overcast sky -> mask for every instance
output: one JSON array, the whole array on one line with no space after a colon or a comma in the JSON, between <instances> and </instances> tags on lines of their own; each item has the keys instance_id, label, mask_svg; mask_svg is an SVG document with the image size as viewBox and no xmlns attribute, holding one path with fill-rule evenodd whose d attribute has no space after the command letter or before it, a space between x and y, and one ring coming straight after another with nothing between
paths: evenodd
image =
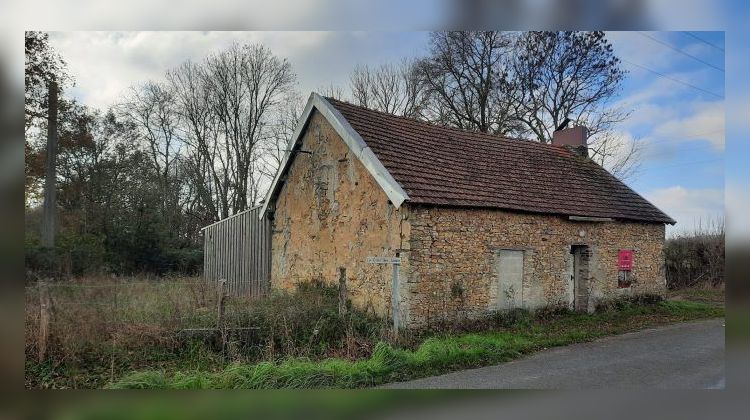
<instances>
[{"instance_id":1,"label":"overcast sky","mask_svg":"<svg viewBox=\"0 0 750 420\"><path fill-rule=\"evenodd\" d=\"M669 231L691 230L700 219L708 220L724 213L724 99L724 35L719 32L661 32L612 32L607 34L629 74L623 90L617 101L633 110L632 116L619 128L619 134L630 141L643 142L643 169L628 181L629 185L678 221L678 225ZM299 89L303 96L331 85L346 86L350 70L357 64L377 64L422 55L428 50L428 34L424 32L51 32L51 43L65 58L77 84L66 93L85 104L103 109L113 104L132 85L149 80L160 80L166 71L188 59L197 60L234 42L261 42L279 56L289 59L299 80Z\"/></svg>"}]
</instances>

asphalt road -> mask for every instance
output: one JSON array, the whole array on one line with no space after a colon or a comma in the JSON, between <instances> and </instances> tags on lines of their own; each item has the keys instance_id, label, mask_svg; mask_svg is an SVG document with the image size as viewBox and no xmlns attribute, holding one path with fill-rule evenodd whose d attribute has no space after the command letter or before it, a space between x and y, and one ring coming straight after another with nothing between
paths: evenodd
<instances>
[{"instance_id":1,"label":"asphalt road","mask_svg":"<svg viewBox=\"0 0 750 420\"><path fill-rule=\"evenodd\" d=\"M725 367L724 362L725 342L724 319L705 321L679 324L610 337L591 342L556 348L536 353L528 357L499 365L462 371L405 382L388 384L383 388L418 389L444 388L453 389L487 389L508 388L531 389L588 389L609 388L632 389L643 388L666 389L725 388Z\"/></svg>"}]
</instances>

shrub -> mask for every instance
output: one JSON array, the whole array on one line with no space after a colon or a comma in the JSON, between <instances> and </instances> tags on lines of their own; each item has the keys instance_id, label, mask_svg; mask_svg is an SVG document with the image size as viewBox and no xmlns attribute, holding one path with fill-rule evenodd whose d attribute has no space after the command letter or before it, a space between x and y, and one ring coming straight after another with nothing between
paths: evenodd
<instances>
[{"instance_id":1,"label":"shrub","mask_svg":"<svg viewBox=\"0 0 750 420\"><path fill-rule=\"evenodd\" d=\"M560 318L571 314L572 310L567 305L563 304L554 304L539 308L534 311L534 317L539 320L543 321L547 321Z\"/></svg>"},{"instance_id":2,"label":"shrub","mask_svg":"<svg viewBox=\"0 0 750 420\"><path fill-rule=\"evenodd\" d=\"M597 303L595 310L597 312L619 311L634 306L644 306L655 305L663 301L663 297L656 294L645 293L643 294L639 294L619 297L617 298L603 300Z\"/></svg>"},{"instance_id":3,"label":"shrub","mask_svg":"<svg viewBox=\"0 0 750 420\"><path fill-rule=\"evenodd\" d=\"M490 314L490 318L495 327L510 328L521 328L530 326L532 319L531 313L527 309L519 308L515 308L508 311L495 311Z\"/></svg>"},{"instance_id":4,"label":"shrub","mask_svg":"<svg viewBox=\"0 0 750 420\"><path fill-rule=\"evenodd\" d=\"M439 334L448 334L485 331L514 328L523 328L529 326L533 318L528 310L523 308L515 308L510 310L496 310L481 314L473 314L459 319L449 318L432 322L418 331L414 331L414 337L416 338L421 336Z\"/></svg>"},{"instance_id":5,"label":"shrub","mask_svg":"<svg viewBox=\"0 0 750 420\"><path fill-rule=\"evenodd\" d=\"M373 343L381 337L388 326L385 320L353 308L347 303L348 309L345 314L339 314L338 301L338 287L314 282L300 284L294 292L275 292L270 296L248 302L241 300L235 301L240 307L234 304L227 310L227 322L234 327L250 327L255 329L241 337L234 337L239 346L238 351L243 357L274 359L287 356L320 357L333 354L339 354L351 357L371 354Z\"/></svg>"},{"instance_id":6,"label":"shrub","mask_svg":"<svg viewBox=\"0 0 750 420\"><path fill-rule=\"evenodd\" d=\"M701 224L692 232L674 237L666 241L664 249L667 287L672 290L704 284L712 286L718 286L724 283L725 253L725 236L724 225L722 221L718 221L705 224Z\"/></svg>"}]
</instances>

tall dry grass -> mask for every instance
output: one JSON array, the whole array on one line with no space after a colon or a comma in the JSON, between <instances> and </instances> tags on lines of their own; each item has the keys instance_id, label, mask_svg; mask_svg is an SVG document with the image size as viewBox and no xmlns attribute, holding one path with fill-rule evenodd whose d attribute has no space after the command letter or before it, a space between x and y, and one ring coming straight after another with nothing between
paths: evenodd
<instances>
[{"instance_id":1,"label":"tall dry grass","mask_svg":"<svg viewBox=\"0 0 750 420\"><path fill-rule=\"evenodd\" d=\"M213 286L198 278L171 277L159 278L146 276L124 277L97 276L65 281L45 283L44 288L49 299L49 321L44 360L38 361L40 338L40 283L27 284L25 296L25 346L27 387L85 387L100 386L112 377L136 366L160 366L173 360L184 359L184 354L193 352L192 362L197 363L207 353L196 351L195 346L180 338L176 332L185 328L208 327L215 325L217 295Z\"/></svg>"},{"instance_id":2,"label":"tall dry grass","mask_svg":"<svg viewBox=\"0 0 750 420\"><path fill-rule=\"evenodd\" d=\"M26 290L26 347L27 387L99 387L114 377L136 369L174 368L210 370L223 368L229 362L273 361L287 357L323 358L334 356L356 358L371 354L374 344L386 335L387 325L376 317L353 310L341 315L338 311L338 289L310 283L291 293L276 293L262 298L234 297L227 298L221 330L217 330L219 292L216 285L197 278L172 277L156 278L143 276L114 278L103 276L46 284L50 302L50 321L46 357L41 362L37 360L39 345L40 284L30 284Z\"/></svg>"}]
</instances>

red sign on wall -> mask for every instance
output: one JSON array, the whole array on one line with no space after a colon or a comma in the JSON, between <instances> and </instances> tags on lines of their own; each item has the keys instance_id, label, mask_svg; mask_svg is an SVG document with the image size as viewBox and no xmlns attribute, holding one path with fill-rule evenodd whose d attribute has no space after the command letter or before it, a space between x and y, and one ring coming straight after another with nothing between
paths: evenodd
<instances>
[{"instance_id":1,"label":"red sign on wall","mask_svg":"<svg viewBox=\"0 0 750 420\"><path fill-rule=\"evenodd\" d=\"M619 250L618 257L618 266L619 270L624 271L631 271L633 266L633 250Z\"/></svg>"}]
</instances>

